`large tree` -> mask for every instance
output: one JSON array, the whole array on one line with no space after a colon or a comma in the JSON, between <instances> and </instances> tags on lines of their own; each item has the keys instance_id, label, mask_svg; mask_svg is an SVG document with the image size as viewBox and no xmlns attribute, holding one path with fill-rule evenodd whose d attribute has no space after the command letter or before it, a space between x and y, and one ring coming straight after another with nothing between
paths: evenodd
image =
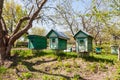
<instances>
[{"instance_id":1,"label":"large tree","mask_svg":"<svg viewBox=\"0 0 120 80\"><path fill-rule=\"evenodd\" d=\"M27 16L27 12L25 8L24 10L23 7L19 4L14 2L16 1L12 0L8 0L10 1L6 0L5 0L4 5L5 3L3 10L3 15L7 28L8 26L8 30L9 34L11 34L15 28L16 25L19 20L22 16ZM26 23L22 24L22 26L26 25L24 24ZM21 26L21 28L22 28L22 27Z\"/></svg>"},{"instance_id":2,"label":"large tree","mask_svg":"<svg viewBox=\"0 0 120 80\"><path fill-rule=\"evenodd\" d=\"M10 57L10 52L13 45L15 41L19 38L31 28L32 26L33 21L36 19L45 3L48 1L46 0L36 0L36 4L35 8L34 6L32 6L28 15L27 16L23 16L18 22L16 25L16 26L12 34L10 35L8 34L8 30L6 24L4 20L3 14L4 0L0 0L0 63L3 64L4 60ZM20 29L23 22L24 22L27 21L26 25L21 29Z\"/></svg>"}]
</instances>

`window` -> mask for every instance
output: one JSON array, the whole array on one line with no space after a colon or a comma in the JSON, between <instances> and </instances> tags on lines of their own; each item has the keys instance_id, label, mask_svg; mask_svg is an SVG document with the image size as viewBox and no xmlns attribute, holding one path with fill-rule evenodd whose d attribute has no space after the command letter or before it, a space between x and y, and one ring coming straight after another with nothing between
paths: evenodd
<instances>
[{"instance_id":1,"label":"window","mask_svg":"<svg viewBox=\"0 0 120 80\"><path fill-rule=\"evenodd\" d=\"M55 39L52 39L52 43L55 43Z\"/></svg>"},{"instance_id":2,"label":"window","mask_svg":"<svg viewBox=\"0 0 120 80\"><path fill-rule=\"evenodd\" d=\"M80 45L84 45L84 40L80 40Z\"/></svg>"}]
</instances>

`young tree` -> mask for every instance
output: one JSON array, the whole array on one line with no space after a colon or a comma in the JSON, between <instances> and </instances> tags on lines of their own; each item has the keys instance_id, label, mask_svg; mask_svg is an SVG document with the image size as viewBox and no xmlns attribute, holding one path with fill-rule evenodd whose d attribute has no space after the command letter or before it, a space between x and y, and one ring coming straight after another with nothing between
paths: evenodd
<instances>
[{"instance_id":1,"label":"young tree","mask_svg":"<svg viewBox=\"0 0 120 80\"><path fill-rule=\"evenodd\" d=\"M3 10L3 15L6 25L8 29L9 34L11 34L15 28L16 25L19 20L22 16L27 16L27 11L21 8L23 7L21 5L17 3L15 5L15 1L13 0L8 0L10 1L5 0L4 4L5 3ZM22 26L26 25L24 24L26 23L22 24ZM21 26L21 28L22 28L22 27Z\"/></svg>"},{"instance_id":2,"label":"young tree","mask_svg":"<svg viewBox=\"0 0 120 80\"><path fill-rule=\"evenodd\" d=\"M13 45L15 41L19 38L31 28L32 26L33 21L36 19L42 8L47 1L48 0L36 0L36 5L38 6L34 7L31 7L30 13L26 16L23 16L18 22L15 28L15 29L11 35L8 34L8 30L6 24L4 20L3 14L3 10L4 0L0 0L0 61L1 61L0 63L3 64L4 60L10 57L10 52ZM26 25L20 30L22 23L24 22L27 21ZM34 9L34 12L31 11Z\"/></svg>"},{"instance_id":3,"label":"young tree","mask_svg":"<svg viewBox=\"0 0 120 80\"><path fill-rule=\"evenodd\" d=\"M73 8L72 3L75 1L71 0L59 0L58 5L57 3L56 7L54 7L55 12L56 13L50 16L52 19L56 24L56 25L63 26L61 27L71 32L72 35L74 35L79 29L78 25L79 23L76 16L75 10Z\"/></svg>"},{"instance_id":4,"label":"young tree","mask_svg":"<svg viewBox=\"0 0 120 80\"><path fill-rule=\"evenodd\" d=\"M31 30L30 34L34 35L38 35L42 36L45 35L46 31L44 28L33 27L35 28L31 28Z\"/></svg>"}]
</instances>

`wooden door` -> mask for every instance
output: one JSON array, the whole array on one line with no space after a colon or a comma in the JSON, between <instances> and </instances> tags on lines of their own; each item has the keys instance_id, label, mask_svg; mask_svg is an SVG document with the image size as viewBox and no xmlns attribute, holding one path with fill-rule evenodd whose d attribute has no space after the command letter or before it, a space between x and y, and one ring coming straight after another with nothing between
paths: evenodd
<instances>
[{"instance_id":1,"label":"wooden door","mask_svg":"<svg viewBox=\"0 0 120 80\"><path fill-rule=\"evenodd\" d=\"M84 39L80 39L78 45L79 43L78 48L79 46L79 52L86 52L87 51L86 47L87 48L86 44L86 40Z\"/></svg>"},{"instance_id":2,"label":"wooden door","mask_svg":"<svg viewBox=\"0 0 120 80\"><path fill-rule=\"evenodd\" d=\"M57 38L51 38L51 49L57 49Z\"/></svg>"}]
</instances>

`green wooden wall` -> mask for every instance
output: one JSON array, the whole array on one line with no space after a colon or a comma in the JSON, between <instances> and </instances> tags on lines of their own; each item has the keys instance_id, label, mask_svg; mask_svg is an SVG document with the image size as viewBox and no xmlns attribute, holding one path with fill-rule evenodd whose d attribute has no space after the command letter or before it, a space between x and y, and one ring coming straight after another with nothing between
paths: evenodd
<instances>
[{"instance_id":1,"label":"green wooden wall","mask_svg":"<svg viewBox=\"0 0 120 80\"><path fill-rule=\"evenodd\" d=\"M62 39L58 38L53 37L55 38L50 38L50 48L53 49L59 50L63 50L67 49L67 40ZM55 39L55 43L54 40L53 39Z\"/></svg>"},{"instance_id":2,"label":"green wooden wall","mask_svg":"<svg viewBox=\"0 0 120 80\"><path fill-rule=\"evenodd\" d=\"M89 52L92 51L92 45L93 47L92 42L92 38L90 37L88 37L88 50Z\"/></svg>"},{"instance_id":3,"label":"green wooden wall","mask_svg":"<svg viewBox=\"0 0 120 80\"><path fill-rule=\"evenodd\" d=\"M77 52L85 52L83 51L87 52L88 50L88 46L87 48L88 44L87 38L83 37L82 38L78 38L76 39L76 43L77 47L76 45Z\"/></svg>"},{"instance_id":4,"label":"green wooden wall","mask_svg":"<svg viewBox=\"0 0 120 80\"><path fill-rule=\"evenodd\" d=\"M63 39L60 39L59 37L58 41L59 39L58 44L58 48L59 50L63 50L67 49L67 40Z\"/></svg>"},{"instance_id":5,"label":"green wooden wall","mask_svg":"<svg viewBox=\"0 0 120 80\"><path fill-rule=\"evenodd\" d=\"M80 35L76 37L76 50L77 52L82 52L85 51L85 52L89 52L92 51L92 38L88 36L86 36L84 35L84 37L83 36L82 37L79 37ZM82 42L81 41L83 41L84 43L81 45ZM83 34L82 34L83 35Z\"/></svg>"},{"instance_id":6,"label":"green wooden wall","mask_svg":"<svg viewBox=\"0 0 120 80\"><path fill-rule=\"evenodd\" d=\"M50 37L52 38L49 38L50 42L49 45L50 43L50 48L53 49L58 49L58 38L54 37Z\"/></svg>"},{"instance_id":7,"label":"green wooden wall","mask_svg":"<svg viewBox=\"0 0 120 80\"><path fill-rule=\"evenodd\" d=\"M29 35L28 37L29 41L28 44L28 48L33 49L46 49L47 47L47 38L42 36L34 35Z\"/></svg>"},{"instance_id":8,"label":"green wooden wall","mask_svg":"<svg viewBox=\"0 0 120 80\"><path fill-rule=\"evenodd\" d=\"M111 53L114 54L118 54L119 50L119 46L111 46Z\"/></svg>"}]
</instances>

